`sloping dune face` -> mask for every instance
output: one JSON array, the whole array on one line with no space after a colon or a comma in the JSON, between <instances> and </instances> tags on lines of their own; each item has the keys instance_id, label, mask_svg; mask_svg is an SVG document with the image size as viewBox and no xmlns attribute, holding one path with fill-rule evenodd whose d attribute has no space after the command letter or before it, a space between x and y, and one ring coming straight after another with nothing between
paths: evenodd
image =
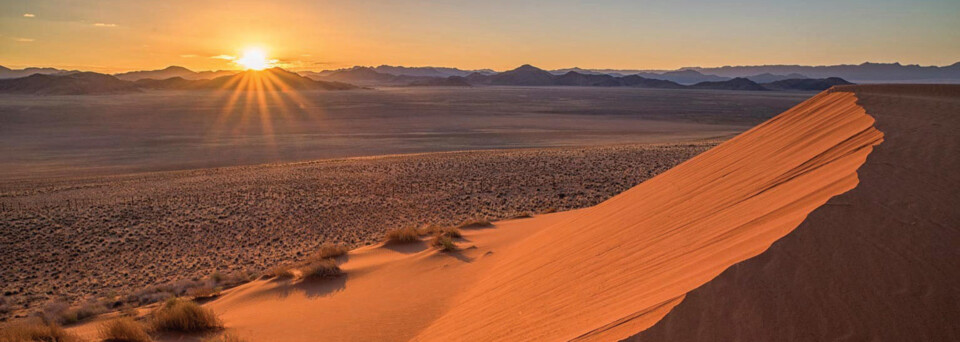
<instances>
[{"instance_id":1,"label":"sloping dune face","mask_svg":"<svg viewBox=\"0 0 960 342\"><path fill-rule=\"evenodd\" d=\"M857 170L884 135L873 127L874 121L857 103L854 94L846 92L822 93L765 123L681 165L565 221L538 231L511 247L504 258L455 301L456 305L414 338L423 341L615 340L625 338L654 324L683 299L686 293L708 282L730 266L757 255L799 225L809 213L831 198L857 186Z\"/></svg>"},{"instance_id":2,"label":"sloping dune face","mask_svg":"<svg viewBox=\"0 0 960 342\"><path fill-rule=\"evenodd\" d=\"M260 280L235 289L207 305L220 313L227 326L249 341L505 341L620 340L650 327L685 300L685 295L710 281L734 265L764 252L776 241L794 230L809 214L832 198L858 186L857 170L884 137L851 92L822 93L771 120L609 200L591 208L497 223L494 229L465 230L459 252L442 253L423 245L371 246L352 251L340 264L346 276L317 282L290 280Z\"/></svg>"},{"instance_id":3,"label":"sloping dune face","mask_svg":"<svg viewBox=\"0 0 960 342\"><path fill-rule=\"evenodd\" d=\"M638 341L960 341L960 265L960 173L960 134L960 85L866 85L838 89L856 93L858 103L877 119L877 127L885 133L885 141L859 170L860 185L813 212L794 232L782 239L761 255L738 264L703 286L694 290L660 322L629 340Z\"/></svg>"}]
</instances>

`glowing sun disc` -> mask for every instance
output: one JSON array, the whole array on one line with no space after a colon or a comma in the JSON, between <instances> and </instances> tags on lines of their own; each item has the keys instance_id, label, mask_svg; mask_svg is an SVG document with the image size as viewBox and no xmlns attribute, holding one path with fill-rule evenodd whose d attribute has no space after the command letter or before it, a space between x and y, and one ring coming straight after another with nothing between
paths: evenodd
<instances>
[{"instance_id":1,"label":"glowing sun disc","mask_svg":"<svg viewBox=\"0 0 960 342\"><path fill-rule=\"evenodd\" d=\"M235 62L246 69L257 70L262 70L270 67L271 61L267 58L266 54L262 49L256 48L249 48L244 50L240 58L236 59Z\"/></svg>"}]
</instances>

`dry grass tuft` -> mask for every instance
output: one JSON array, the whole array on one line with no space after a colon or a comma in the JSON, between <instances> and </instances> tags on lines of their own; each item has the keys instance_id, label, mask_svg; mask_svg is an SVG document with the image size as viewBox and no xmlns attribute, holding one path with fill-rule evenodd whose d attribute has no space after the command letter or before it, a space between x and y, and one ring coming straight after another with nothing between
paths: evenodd
<instances>
[{"instance_id":1,"label":"dry grass tuft","mask_svg":"<svg viewBox=\"0 0 960 342\"><path fill-rule=\"evenodd\" d=\"M437 248L443 252L449 252L457 250L458 248L456 244L451 237L442 234L434 237L433 241L432 241L431 245Z\"/></svg>"},{"instance_id":2,"label":"dry grass tuft","mask_svg":"<svg viewBox=\"0 0 960 342\"><path fill-rule=\"evenodd\" d=\"M148 342L152 340L142 324L141 324L128 317L125 317L107 322L101 325L98 329L99 334L104 342Z\"/></svg>"},{"instance_id":3,"label":"dry grass tuft","mask_svg":"<svg viewBox=\"0 0 960 342\"><path fill-rule=\"evenodd\" d=\"M349 250L346 246L341 245L337 244L327 243L322 245L314 256L317 259L336 258L347 254Z\"/></svg>"},{"instance_id":4,"label":"dry grass tuft","mask_svg":"<svg viewBox=\"0 0 960 342\"><path fill-rule=\"evenodd\" d=\"M282 279L288 279L294 277L293 268L289 266L285 265L279 265L281 266L276 266L267 271L265 275L271 278Z\"/></svg>"},{"instance_id":5,"label":"dry grass tuft","mask_svg":"<svg viewBox=\"0 0 960 342\"><path fill-rule=\"evenodd\" d=\"M445 236L452 238L462 238L462 234L461 232L458 228L454 227L445 227L438 230L437 234Z\"/></svg>"},{"instance_id":6,"label":"dry grass tuft","mask_svg":"<svg viewBox=\"0 0 960 342\"><path fill-rule=\"evenodd\" d=\"M480 228L489 227L493 225L488 219L484 218L476 218L470 219L465 221L458 226L458 228L463 228L467 229L472 228Z\"/></svg>"},{"instance_id":7,"label":"dry grass tuft","mask_svg":"<svg viewBox=\"0 0 960 342\"><path fill-rule=\"evenodd\" d=\"M223 289L222 287L216 286L218 287L202 286L204 287L191 288L187 290L187 295L192 297L196 299L206 299L216 297L220 295Z\"/></svg>"},{"instance_id":8,"label":"dry grass tuft","mask_svg":"<svg viewBox=\"0 0 960 342\"><path fill-rule=\"evenodd\" d=\"M223 324L214 312L195 303L190 301L179 299L173 299L166 302L152 313L152 327L157 331L198 332L222 328Z\"/></svg>"},{"instance_id":9,"label":"dry grass tuft","mask_svg":"<svg viewBox=\"0 0 960 342\"><path fill-rule=\"evenodd\" d=\"M21 322L0 326L0 342L16 342L33 341L56 342L76 342L81 341L78 337L67 332L55 324L46 324L35 321L29 322Z\"/></svg>"},{"instance_id":10,"label":"dry grass tuft","mask_svg":"<svg viewBox=\"0 0 960 342\"><path fill-rule=\"evenodd\" d=\"M386 234L386 239L388 243L407 243L416 242L420 240L420 232L414 227L406 227L388 231Z\"/></svg>"},{"instance_id":11,"label":"dry grass tuft","mask_svg":"<svg viewBox=\"0 0 960 342\"><path fill-rule=\"evenodd\" d=\"M317 279L332 278L341 275L342 271L333 259L319 259L308 264L301 269L304 278Z\"/></svg>"}]
</instances>

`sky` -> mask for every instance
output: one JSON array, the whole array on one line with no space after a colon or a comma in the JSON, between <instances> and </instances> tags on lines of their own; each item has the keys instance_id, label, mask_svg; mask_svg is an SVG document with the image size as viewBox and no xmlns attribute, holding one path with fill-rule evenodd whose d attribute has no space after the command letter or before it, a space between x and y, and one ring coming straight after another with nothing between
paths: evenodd
<instances>
[{"instance_id":1,"label":"sky","mask_svg":"<svg viewBox=\"0 0 960 342\"><path fill-rule=\"evenodd\" d=\"M445 66L472 69L508 70L525 63L548 69L571 67L617 69L672 69L695 66L782 64L826 65L871 62L895 62L926 65L948 65L960 61L960 0L786 1L780 0L758 1L509 1L293 0L287 1L203 0L0 0L0 64L9 67L43 66L110 72L161 68L175 64L196 70L239 69L233 60L249 47L258 47L280 66L295 70L319 70L361 65Z\"/></svg>"}]
</instances>

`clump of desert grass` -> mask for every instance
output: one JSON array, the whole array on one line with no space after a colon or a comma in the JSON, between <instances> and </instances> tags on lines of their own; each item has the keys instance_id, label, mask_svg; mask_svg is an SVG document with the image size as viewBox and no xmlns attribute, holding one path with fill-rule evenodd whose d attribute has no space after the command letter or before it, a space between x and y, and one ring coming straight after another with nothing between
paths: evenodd
<instances>
[{"instance_id":1,"label":"clump of desert grass","mask_svg":"<svg viewBox=\"0 0 960 342\"><path fill-rule=\"evenodd\" d=\"M327 258L328 259L323 259L311 261L301 268L302 277L306 279L321 279L332 278L340 275L343 273L337 264L333 259Z\"/></svg>"},{"instance_id":2,"label":"clump of desert grass","mask_svg":"<svg viewBox=\"0 0 960 342\"><path fill-rule=\"evenodd\" d=\"M484 218L475 218L466 220L456 227L465 229L476 228L480 228L491 227L492 223L488 219Z\"/></svg>"},{"instance_id":3,"label":"clump of desert grass","mask_svg":"<svg viewBox=\"0 0 960 342\"><path fill-rule=\"evenodd\" d=\"M167 301L153 312L151 320L152 327L155 331L170 332L201 332L223 328L223 324L219 318L212 310L203 307L194 302L176 298Z\"/></svg>"},{"instance_id":4,"label":"clump of desert grass","mask_svg":"<svg viewBox=\"0 0 960 342\"><path fill-rule=\"evenodd\" d=\"M40 315L45 321L60 324L73 324L108 311L104 303L95 300L91 300L72 308L66 301L54 301L46 304L42 309Z\"/></svg>"},{"instance_id":5,"label":"clump of desert grass","mask_svg":"<svg viewBox=\"0 0 960 342\"><path fill-rule=\"evenodd\" d=\"M295 276L293 267L288 265L278 265L268 270L265 274L268 278L283 279L289 279Z\"/></svg>"},{"instance_id":6,"label":"clump of desert grass","mask_svg":"<svg viewBox=\"0 0 960 342\"><path fill-rule=\"evenodd\" d=\"M434 238L430 244L442 252L449 252L456 251L458 248L456 244L451 237L443 234L437 234Z\"/></svg>"},{"instance_id":7,"label":"clump of desert grass","mask_svg":"<svg viewBox=\"0 0 960 342\"><path fill-rule=\"evenodd\" d=\"M400 228L391 230L386 233L386 242L399 244L416 242L420 240L420 233L418 229L414 227L410 226L408 227Z\"/></svg>"},{"instance_id":8,"label":"clump of desert grass","mask_svg":"<svg viewBox=\"0 0 960 342\"><path fill-rule=\"evenodd\" d=\"M312 256L316 259L336 258L347 254L349 250L346 246L330 243L325 243L319 247L318 251Z\"/></svg>"},{"instance_id":9,"label":"clump of desert grass","mask_svg":"<svg viewBox=\"0 0 960 342\"><path fill-rule=\"evenodd\" d=\"M128 317L123 317L118 319L112 320L102 324L98 329L100 337L104 342L148 342L152 339L142 324Z\"/></svg>"},{"instance_id":10,"label":"clump of desert grass","mask_svg":"<svg viewBox=\"0 0 960 342\"><path fill-rule=\"evenodd\" d=\"M223 288L219 286L202 286L200 287L192 288L187 291L187 295L196 299L208 299L213 298L218 296L223 292Z\"/></svg>"},{"instance_id":11,"label":"clump of desert grass","mask_svg":"<svg viewBox=\"0 0 960 342\"><path fill-rule=\"evenodd\" d=\"M56 324L51 322L45 323L35 319L27 321L12 323L4 325L0 325L0 342L16 342L33 341L56 342L76 342L81 341L77 336L67 332Z\"/></svg>"}]
</instances>

